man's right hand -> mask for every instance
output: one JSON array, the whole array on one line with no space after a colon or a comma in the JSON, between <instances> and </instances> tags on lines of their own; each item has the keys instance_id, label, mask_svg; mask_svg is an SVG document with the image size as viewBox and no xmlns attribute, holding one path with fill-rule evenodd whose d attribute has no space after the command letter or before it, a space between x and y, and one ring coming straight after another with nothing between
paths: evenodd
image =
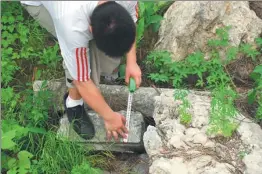
<instances>
[{"instance_id":1,"label":"man's right hand","mask_svg":"<svg viewBox=\"0 0 262 174\"><path fill-rule=\"evenodd\" d=\"M118 134L125 138L127 132L127 128L125 126L125 121L126 123L125 117L118 113L113 111L104 99L99 90L96 86L91 79L85 82L74 81L74 83L85 102L96 112L102 117L104 121L108 139L111 140L112 135L117 142L118 139Z\"/></svg>"},{"instance_id":2,"label":"man's right hand","mask_svg":"<svg viewBox=\"0 0 262 174\"><path fill-rule=\"evenodd\" d=\"M119 113L115 112L112 112L108 118L109 119L104 120L105 126L107 133L107 137L109 142L111 140L112 136L114 137L115 141L118 141L118 134L122 136L124 138L126 138L126 134L128 133L127 127L126 129L125 124L126 120L124 116Z\"/></svg>"}]
</instances>

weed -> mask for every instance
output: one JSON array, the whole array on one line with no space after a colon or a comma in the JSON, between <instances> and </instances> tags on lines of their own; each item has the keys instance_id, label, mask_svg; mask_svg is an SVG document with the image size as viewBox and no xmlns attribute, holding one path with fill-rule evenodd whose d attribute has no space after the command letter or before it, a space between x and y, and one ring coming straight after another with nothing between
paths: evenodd
<instances>
[{"instance_id":1,"label":"weed","mask_svg":"<svg viewBox=\"0 0 262 174\"><path fill-rule=\"evenodd\" d=\"M155 33L156 32L159 30L160 24L160 23L163 18L159 13L159 11L169 3L165 1L155 2L145 2L139 1L139 18L137 24L137 39L136 37L137 44L138 46L143 37L146 28L147 30L150 25Z\"/></svg>"},{"instance_id":2,"label":"weed","mask_svg":"<svg viewBox=\"0 0 262 174\"><path fill-rule=\"evenodd\" d=\"M188 126L189 126L192 121L192 115L187 111L190 107L190 104L187 98L186 98L188 94L188 91L186 90L178 90L180 91L175 91L174 94L174 99L176 100L180 100L182 103L179 107L178 109L180 121L180 123L185 125Z\"/></svg>"},{"instance_id":3,"label":"weed","mask_svg":"<svg viewBox=\"0 0 262 174\"><path fill-rule=\"evenodd\" d=\"M53 46L49 46L44 43L44 33L48 33L44 29L40 27L38 23L33 19L24 17L23 9L20 2L2 2L2 13L1 17L2 23L2 40L1 44L2 52L2 76L1 83L6 87L12 81L16 72L22 68L19 66L19 62L26 61L32 63L37 61L39 66L41 64L51 66L53 69L61 59L61 57L58 52L59 48L57 43L53 48Z\"/></svg>"},{"instance_id":4,"label":"weed","mask_svg":"<svg viewBox=\"0 0 262 174\"><path fill-rule=\"evenodd\" d=\"M229 43L229 38L228 31L231 29L230 25L216 30L217 38L209 40L207 43L209 47L209 52L205 53L198 51L188 55L183 61L173 62L170 55L167 51L153 51L147 56L146 63L152 70L148 77L157 83L171 83L175 89L186 85L186 79L191 76L197 77L197 81L193 84L195 88L207 89L211 90L212 94L211 109L209 129L209 133L213 133L225 136L227 137L232 135L232 134L237 127L235 116L236 117L237 112L234 106L234 100L238 97L235 85L231 78L226 66L228 64L235 60L240 55L244 55L251 58L252 60L256 61L258 57L261 53L257 51L257 47L242 43L239 47L231 46ZM261 118L262 109L261 104L261 76L262 78L261 66L257 66L251 76L256 82L256 86L249 94L250 103L257 97L260 104L257 113L257 118ZM183 105L179 108L181 123L186 124L190 123L192 118L186 111L187 106L187 102L183 101ZM256 38L257 46L261 46L261 38ZM220 50L225 50L225 57L222 57ZM208 60L203 59L205 55L209 56ZM174 96L176 100L178 98Z\"/></svg>"},{"instance_id":5,"label":"weed","mask_svg":"<svg viewBox=\"0 0 262 174\"><path fill-rule=\"evenodd\" d=\"M248 156L248 152L244 151L240 151L238 155L240 158L241 159L243 159L247 154Z\"/></svg>"},{"instance_id":6,"label":"weed","mask_svg":"<svg viewBox=\"0 0 262 174\"><path fill-rule=\"evenodd\" d=\"M88 164L89 163L84 162L80 165L76 166L74 166L71 172L73 174L85 174L83 173L90 174L88 173L92 174L90 173L95 174L99 174L103 172L99 169L93 168Z\"/></svg>"},{"instance_id":7,"label":"weed","mask_svg":"<svg viewBox=\"0 0 262 174\"><path fill-rule=\"evenodd\" d=\"M250 75L251 77L255 82L255 87L251 90L249 91L248 96L248 103L251 104L255 102L256 100L258 103L258 108L256 114L256 119L261 120L262 120L262 65L258 65Z\"/></svg>"},{"instance_id":8,"label":"weed","mask_svg":"<svg viewBox=\"0 0 262 174\"><path fill-rule=\"evenodd\" d=\"M229 87L227 87L222 85L217 88L215 88L212 92L211 111L210 116L208 133L221 135L226 137L230 137L237 127L237 123L235 117L237 116L237 112L235 107L234 106L234 100L236 99L237 95L235 91Z\"/></svg>"},{"instance_id":9,"label":"weed","mask_svg":"<svg viewBox=\"0 0 262 174\"><path fill-rule=\"evenodd\" d=\"M5 170L9 173L19 173L24 174L28 173L30 169L33 156L33 154L26 150L21 150L19 143L24 138L30 133L28 132L35 133L39 133L40 132L45 133L44 129L25 127L23 127L14 121L10 120L3 120L2 123L1 135L2 134L1 140L2 144L1 148L3 152L1 154L2 164L3 170ZM12 152L12 154L9 153Z\"/></svg>"},{"instance_id":10,"label":"weed","mask_svg":"<svg viewBox=\"0 0 262 174\"><path fill-rule=\"evenodd\" d=\"M21 123L25 125L31 125L43 127L46 127L46 121L47 123L49 113L48 113L50 108L52 107L56 107L56 105L51 102L52 94L51 90L45 89L44 90L46 83L43 83L42 87L40 89L37 93L37 94L31 89L26 90L21 93L24 97L20 104L20 111L18 115L18 119L19 118Z\"/></svg>"},{"instance_id":11,"label":"weed","mask_svg":"<svg viewBox=\"0 0 262 174\"><path fill-rule=\"evenodd\" d=\"M99 171L96 169L94 169L89 166L90 162L95 159L96 160L101 160L100 164L96 164L98 165L102 165L106 161L101 161L105 158L98 155L93 155L91 154L92 150L92 147L88 147L87 145L79 144L78 142L74 142L68 141L64 139L60 139L56 134L52 132L48 132L47 136L46 134L46 139L44 144L41 156L38 162L33 168L33 170L37 170L39 174L40 173L59 173L61 172L66 173L70 173L71 171L72 170L76 172L76 169L87 170Z\"/></svg>"}]
</instances>

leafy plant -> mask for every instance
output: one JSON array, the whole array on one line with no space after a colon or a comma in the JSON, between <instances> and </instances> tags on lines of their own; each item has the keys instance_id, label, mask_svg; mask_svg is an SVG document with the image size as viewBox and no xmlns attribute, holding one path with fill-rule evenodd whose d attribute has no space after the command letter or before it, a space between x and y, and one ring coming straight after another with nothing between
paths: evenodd
<instances>
[{"instance_id":1,"label":"leafy plant","mask_svg":"<svg viewBox=\"0 0 262 174\"><path fill-rule=\"evenodd\" d=\"M174 88L180 88L186 85L187 79L191 76L196 77L196 82L193 84L195 88L209 89L212 93L212 100L211 107L212 111L210 117L210 126L209 133L219 134L227 137L232 135L237 126L235 122L235 117L237 113L233 103L237 96L235 85L231 78L226 66L228 64L235 60L240 54L250 57L255 61L262 54L257 51L256 46L251 46L251 44L242 44L238 47L229 45L229 36L228 32L231 27L228 26L221 28L216 30L217 38L211 39L207 42L210 49L207 53L205 53L198 51L188 55L183 61L172 61L171 56L167 51L154 51L150 52L146 59L146 63L150 68L152 70L148 77L156 83L165 83L172 84ZM258 109L257 116L260 119L262 111L261 102L261 79L262 77L261 66L258 66L251 75L256 82L256 88L249 92L249 100L253 102L256 97L261 105ZM180 115L181 123L186 124L191 122L191 116L186 112L187 104L180 109ZM261 38L256 38L256 42L258 46L261 46ZM225 56L220 54L222 49L226 52ZM205 55L209 56L208 60L204 59Z\"/></svg>"},{"instance_id":2,"label":"leafy plant","mask_svg":"<svg viewBox=\"0 0 262 174\"><path fill-rule=\"evenodd\" d=\"M1 12L2 28L2 40L1 44L2 52L2 76L1 83L6 87L14 78L15 73L19 70L22 70L20 66L21 62L34 62L36 63L39 59L38 64L42 64L54 67L56 68L57 62L61 60L61 57L58 52L59 48L57 43L54 47L48 45L44 42L45 38L45 33L48 33L43 28L39 26L38 22L31 17L25 17L24 10L19 2L3 2L1 4L2 14Z\"/></svg>"},{"instance_id":3,"label":"leafy plant","mask_svg":"<svg viewBox=\"0 0 262 174\"><path fill-rule=\"evenodd\" d=\"M259 52L254 48L253 48L251 44L241 44L240 47L240 51L245 54L249 57L253 58L251 59L255 61L256 57L261 53Z\"/></svg>"},{"instance_id":4,"label":"leafy plant","mask_svg":"<svg viewBox=\"0 0 262 174\"><path fill-rule=\"evenodd\" d=\"M44 127L46 122L48 119L49 109L52 107L56 107L50 101L52 94L48 89L44 89L46 84L47 83L43 83L43 85L38 92L36 96L35 92L31 89L27 89L19 94L15 94L13 88L7 87L9 88L2 88L2 112L5 118L11 119L18 120L20 124L35 127L35 126Z\"/></svg>"},{"instance_id":5,"label":"leafy plant","mask_svg":"<svg viewBox=\"0 0 262 174\"><path fill-rule=\"evenodd\" d=\"M48 119L49 113L49 109L52 107L57 107L56 105L51 102L52 94L49 89L45 89L46 83L43 83L43 84L39 91L38 91L36 95L35 93L32 89L28 89L23 92L24 97L21 103L20 104L20 110L19 117L21 123L29 125L45 127L46 122Z\"/></svg>"},{"instance_id":6,"label":"leafy plant","mask_svg":"<svg viewBox=\"0 0 262 174\"><path fill-rule=\"evenodd\" d=\"M53 47L49 47L46 49L45 47L43 50L43 54L41 58L38 63L40 64L47 65L51 68L56 68L56 66L58 63L58 62L62 60L62 57L60 55L58 56L59 51L60 51L58 43L56 43Z\"/></svg>"},{"instance_id":7,"label":"leafy plant","mask_svg":"<svg viewBox=\"0 0 262 174\"><path fill-rule=\"evenodd\" d=\"M160 9L164 7L164 6L169 3L165 1L155 2L144 2L140 1L138 2L139 6L139 17L137 27L137 44L140 42L143 37L145 30L148 29L149 26L152 26L153 31L156 32L157 32L160 26L160 23L163 18L159 13Z\"/></svg>"},{"instance_id":8,"label":"leafy plant","mask_svg":"<svg viewBox=\"0 0 262 174\"><path fill-rule=\"evenodd\" d=\"M235 117L237 116L237 112L235 107L234 106L234 100L236 99L237 95L235 91L229 87L228 87L221 85L212 91L211 111L210 116L208 133L221 135L226 137L230 137L237 127L237 125Z\"/></svg>"},{"instance_id":9,"label":"leafy plant","mask_svg":"<svg viewBox=\"0 0 262 174\"><path fill-rule=\"evenodd\" d=\"M39 133L40 132L45 133L45 131L41 129L37 128L23 127L18 124L14 121L10 120L9 121L5 120L2 121L2 126L1 133L2 135L1 140L2 144L1 148L3 152L1 154L3 169L6 169L8 174L16 174L17 172L21 174L26 174L30 170L32 157L33 157L33 154L32 154L26 150L20 150L21 148L18 143L21 139L26 137L27 136L29 132L35 133ZM12 156L9 152L13 152Z\"/></svg>"},{"instance_id":10,"label":"leafy plant","mask_svg":"<svg viewBox=\"0 0 262 174\"><path fill-rule=\"evenodd\" d=\"M180 91L175 91L174 94L174 98L175 100L179 100L183 103L179 106L179 110L178 110L180 118L180 123L185 125L188 126L189 126L192 121L192 115L186 110L189 109L190 105L190 104L187 98L186 98L188 94L188 91L184 90L178 90Z\"/></svg>"},{"instance_id":11,"label":"leafy plant","mask_svg":"<svg viewBox=\"0 0 262 174\"><path fill-rule=\"evenodd\" d=\"M251 90L249 91L248 96L248 103L250 104L254 103L257 98L258 104L258 108L256 114L256 118L262 120L262 65L258 65L251 74L250 76L255 82L255 87Z\"/></svg>"},{"instance_id":12,"label":"leafy plant","mask_svg":"<svg viewBox=\"0 0 262 174\"><path fill-rule=\"evenodd\" d=\"M71 172L73 174L85 174L83 173L90 174L88 173L92 174L90 173L95 174L99 174L103 172L99 169L91 167L88 163L84 162L80 165L74 166Z\"/></svg>"},{"instance_id":13,"label":"leafy plant","mask_svg":"<svg viewBox=\"0 0 262 174\"><path fill-rule=\"evenodd\" d=\"M219 39L211 39L208 41L208 45L212 47L224 47L229 45L228 41L229 37L228 31L231 29L231 26L227 26L225 27L216 29L216 33Z\"/></svg>"}]
</instances>

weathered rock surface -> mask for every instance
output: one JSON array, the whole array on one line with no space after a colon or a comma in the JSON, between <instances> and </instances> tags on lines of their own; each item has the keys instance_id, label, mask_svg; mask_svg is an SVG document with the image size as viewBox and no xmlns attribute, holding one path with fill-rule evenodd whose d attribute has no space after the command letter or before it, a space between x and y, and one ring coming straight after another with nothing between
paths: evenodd
<instances>
[{"instance_id":1,"label":"weathered rock surface","mask_svg":"<svg viewBox=\"0 0 262 174\"><path fill-rule=\"evenodd\" d=\"M256 15L261 19L262 19L262 2L260 1L251 1L249 2L250 6L250 9L255 11Z\"/></svg>"},{"instance_id":2,"label":"weathered rock surface","mask_svg":"<svg viewBox=\"0 0 262 174\"><path fill-rule=\"evenodd\" d=\"M169 8L165 14L159 32L159 39L156 45L156 50L166 50L172 53L172 59L176 61L179 60L183 60L188 54L198 50L205 52L208 50L207 45L207 41L212 38L214 38L216 29L225 26L232 26L229 32L229 39L231 44L235 46L239 45L241 41L249 43L253 43L254 39L262 32L262 20L258 17L254 11L250 9L248 1L175 1Z\"/></svg>"},{"instance_id":3,"label":"weathered rock surface","mask_svg":"<svg viewBox=\"0 0 262 174\"><path fill-rule=\"evenodd\" d=\"M205 93L190 91L187 98L191 105L188 111L192 116L192 122L190 126L186 127L180 123L178 108L182 101L174 101L173 95L174 91L170 90L162 93L161 95L156 97L155 103L154 118L156 123L156 127L149 126L143 137L145 148L151 160L150 170L150 174L171 174L175 173L184 174L229 174L234 173L257 174L261 174L262 156L261 157L262 149L262 130L257 124L253 123L248 119L239 114L238 119L243 121L241 121L236 133L228 140L222 139L218 137L207 135L206 131L208 127L208 123L210 112L211 101L209 93Z\"/></svg>"}]
</instances>

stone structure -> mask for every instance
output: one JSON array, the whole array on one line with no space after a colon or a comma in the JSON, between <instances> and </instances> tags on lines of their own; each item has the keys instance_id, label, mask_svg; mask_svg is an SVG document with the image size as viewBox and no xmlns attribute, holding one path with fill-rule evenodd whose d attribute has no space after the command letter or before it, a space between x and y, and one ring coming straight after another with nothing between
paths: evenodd
<instances>
[{"instance_id":1,"label":"stone structure","mask_svg":"<svg viewBox=\"0 0 262 174\"><path fill-rule=\"evenodd\" d=\"M230 138L222 141L221 138L206 134L208 126L210 111L211 99L208 93L196 92L191 91L188 95L187 98L191 105L188 111L192 116L192 122L189 127L186 127L180 123L180 119L178 111L181 101L174 100L173 95L173 89L162 93L161 95L156 97L154 114L153 116L156 123L156 127L149 126L146 133L144 135L144 140L145 148L151 160L150 174L171 174L175 173L184 174L231 174L231 172L235 173L256 174L261 173L262 158L261 154L262 150L262 131L258 124L253 123L248 119L239 114L238 116L239 126L236 133Z\"/></svg>"}]
</instances>

